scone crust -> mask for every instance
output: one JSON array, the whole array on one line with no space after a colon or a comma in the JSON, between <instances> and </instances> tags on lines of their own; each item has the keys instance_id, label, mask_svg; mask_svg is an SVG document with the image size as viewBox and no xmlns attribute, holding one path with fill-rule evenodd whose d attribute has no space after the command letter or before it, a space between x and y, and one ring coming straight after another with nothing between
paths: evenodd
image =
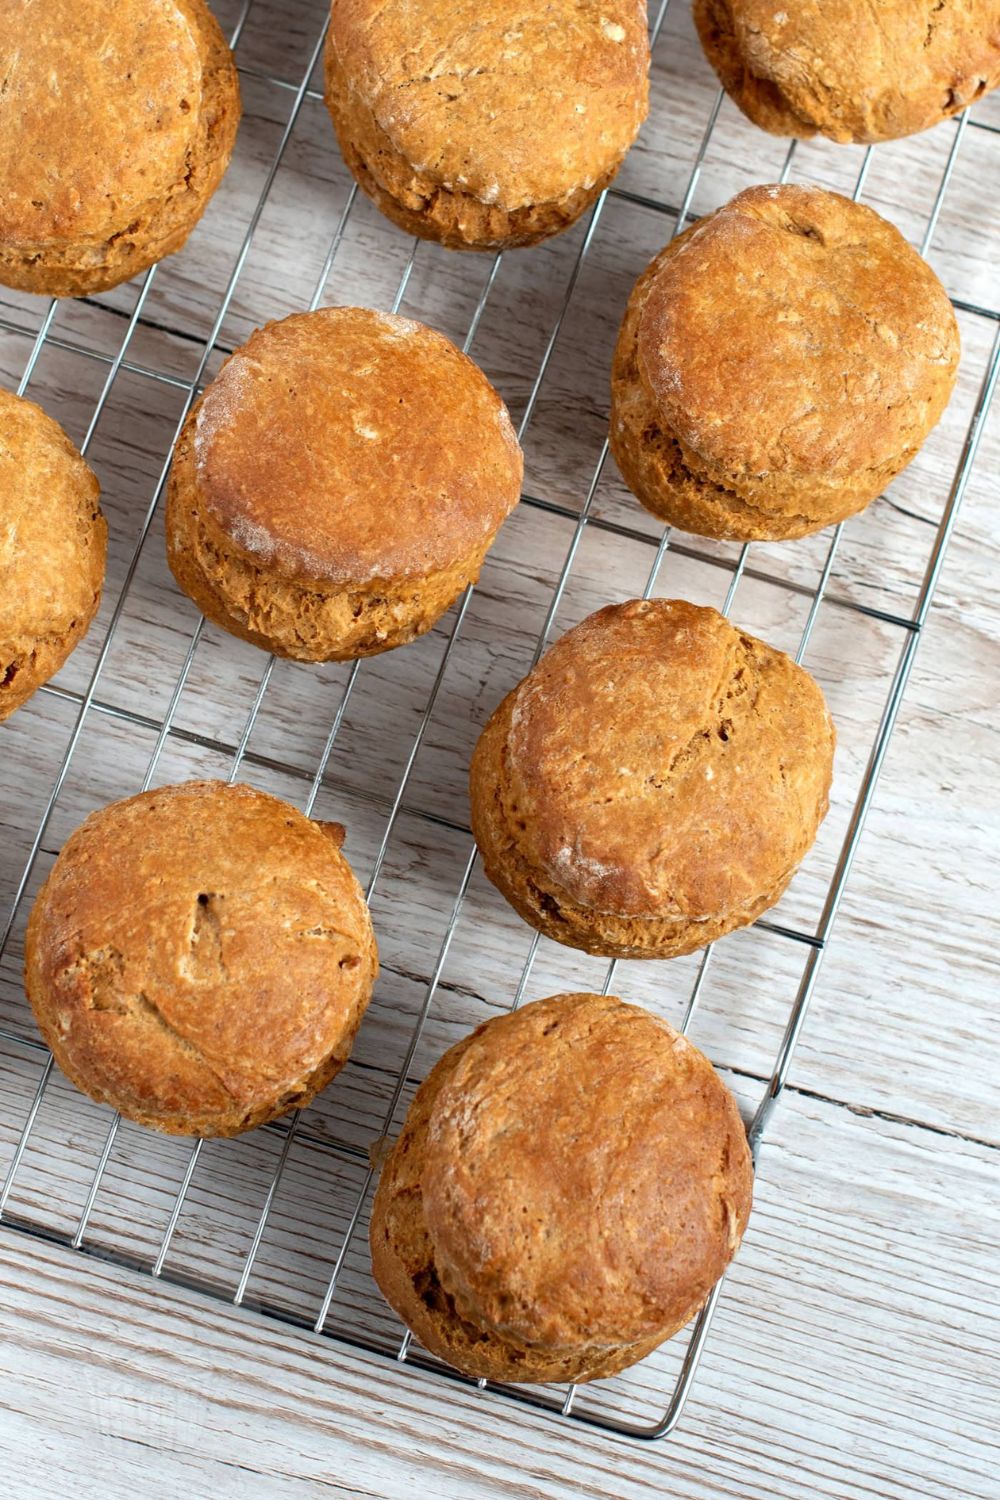
<instances>
[{"instance_id":1,"label":"scone crust","mask_svg":"<svg viewBox=\"0 0 1000 1500\"><path fill-rule=\"evenodd\" d=\"M345 1063L378 971L376 946L364 897L339 847L344 830L315 823L281 800L245 786L191 782L142 794L93 813L67 841L33 906L26 937L25 984L40 1029L61 1068L80 1089L139 1123L174 1135L231 1136L309 1102Z\"/></svg>"},{"instance_id":2,"label":"scone crust","mask_svg":"<svg viewBox=\"0 0 1000 1500\"><path fill-rule=\"evenodd\" d=\"M105 570L107 527L100 510L98 480L59 425L34 403L0 390L0 722L7 717L57 671L86 632L99 606Z\"/></svg>"},{"instance_id":3,"label":"scone crust","mask_svg":"<svg viewBox=\"0 0 1000 1500\"><path fill-rule=\"evenodd\" d=\"M693 13L704 50L725 89L748 117L773 134L806 138L819 133L839 142L874 143L913 134L963 110L1000 83L1000 9L994 0L903 0L875 5L856 0L831 5L819 0L797 0L777 8L770 0L694 0Z\"/></svg>"},{"instance_id":4,"label":"scone crust","mask_svg":"<svg viewBox=\"0 0 1000 1500\"><path fill-rule=\"evenodd\" d=\"M955 314L937 277L895 229L870 209L820 189L784 185L749 189L681 235L654 259L634 288L618 340L612 374L611 446L624 478L645 507L673 524L706 535L744 540L802 536L862 510L913 457L940 417L954 388L960 350Z\"/></svg>"},{"instance_id":5,"label":"scone crust","mask_svg":"<svg viewBox=\"0 0 1000 1500\"><path fill-rule=\"evenodd\" d=\"M240 115L239 87L232 56L205 0L124 0L111 11L97 0L41 0L33 23L25 25L19 0L0 1L0 70L9 82L0 99L0 173L6 186L0 206L0 280L20 289L59 296L92 293L124 281L179 247L186 240L222 177L231 154Z\"/></svg>"},{"instance_id":6,"label":"scone crust","mask_svg":"<svg viewBox=\"0 0 1000 1500\"><path fill-rule=\"evenodd\" d=\"M527 921L559 942L611 957L667 957L689 952L752 920L777 901L809 847L827 810L836 737L821 691L809 674L781 652L738 630L714 610L659 599L607 606L564 636L493 714L474 752L470 781L472 824L487 875Z\"/></svg>"},{"instance_id":7,"label":"scone crust","mask_svg":"<svg viewBox=\"0 0 1000 1500\"><path fill-rule=\"evenodd\" d=\"M443 336L408 319L364 309L332 308L268 324L229 359L188 417L175 453L167 504L168 557L177 581L211 619L263 647L306 660L351 658L387 649L426 631L477 575L488 547L519 497L524 462L504 404L481 371Z\"/></svg>"},{"instance_id":8,"label":"scone crust","mask_svg":"<svg viewBox=\"0 0 1000 1500\"><path fill-rule=\"evenodd\" d=\"M488 1022L447 1053L418 1092L401 1135L384 1168L373 1210L371 1239L374 1274L390 1303L429 1348L468 1373L504 1381L591 1380L615 1373L643 1357L693 1316L737 1249L749 1215L753 1172L736 1104L704 1056L664 1022L613 997L577 994L549 998Z\"/></svg>"},{"instance_id":9,"label":"scone crust","mask_svg":"<svg viewBox=\"0 0 1000 1500\"><path fill-rule=\"evenodd\" d=\"M638 0L611 0L600 5L571 0L520 0L516 5L485 7L470 0L422 0L416 7L401 0L339 0L333 7L326 52L326 98L346 161L364 189L405 230L456 248L495 249L535 243L569 226L615 175L647 112L649 54L646 7Z\"/></svg>"}]
</instances>

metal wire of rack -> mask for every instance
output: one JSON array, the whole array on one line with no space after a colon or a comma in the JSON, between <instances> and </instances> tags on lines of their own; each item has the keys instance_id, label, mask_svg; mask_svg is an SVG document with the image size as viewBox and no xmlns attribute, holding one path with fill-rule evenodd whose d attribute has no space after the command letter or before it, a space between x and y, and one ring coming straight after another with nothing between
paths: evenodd
<instances>
[{"instance_id":1,"label":"metal wire of rack","mask_svg":"<svg viewBox=\"0 0 1000 1500\"><path fill-rule=\"evenodd\" d=\"M262 1313L454 1380L465 1380L416 1348L394 1322L367 1329L341 1307L375 1172L365 1143L391 1135L412 1076L425 1026L439 995L448 958L463 917L478 859L466 829L418 806L408 794L475 592L469 588L452 612L444 644L376 844L366 890L370 900L380 883L400 818L416 818L464 839L454 897L386 1100L376 1098L360 1132L312 1130L301 1112L258 1133L275 1142L276 1155L261 1179L264 1192L233 1284L191 1270L172 1255L204 1149L202 1140L186 1148L181 1174L152 1254L140 1256L90 1232L122 1126L117 1115L108 1123L74 1227L64 1232L11 1205L53 1077L53 1060L29 1027L0 1026L0 1041L40 1068L0 1189L0 1221L13 1227ZM753 561L749 545L730 558L666 531L657 537L599 512L595 504L609 453L604 441L578 511L540 495L525 494L522 504L538 515L556 515L573 526L531 657L536 662L549 640L585 534L606 532L653 548L642 592L651 595L667 555L699 560L728 575L721 607L728 615L744 578L763 579L801 597L807 609L795 656L804 660L823 606L851 611L898 632L899 652L818 922L812 930L765 919L757 927L804 950L803 969L776 1055L748 1128L755 1159L789 1071L869 809L1000 375L1000 314L973 301L954 300L957 309L995 325L971 419L911 610L897 612L830 589L844 528L834 529L814 583L775 575ZM241 731L231 744L175 723L205 632L205 621L196 623L163 714L145 714L98 692L156 515L170 462L166 453L85 691L79 693L51 684L42 693L75 707L75 718L29 847L0 939L0 958L12 938L61 794L77 761L82 736L95 715L155 737L140 789L153 785L165 746L177 739L228 757L230 782L248 765L268 766L269 760L249 748L277 663L265 659ZM17 391L28 391L44 350L63 349L107 367L81 446L87 453L123 372L173 387L183 396L176 431L202 388L274 184L305 104L320 97L310 85L324 44L323 25L297 84L247 67L242 71L292 101L193 376L183 379L130 356L158 270L146 273L114 353L63 336L56 328L58 304L52 301L34 335ZM339 1240L315 1311L308 1317L276 1296L247 1296L296 1144L307 1143L354 1173L338 1223ZM591 1403L575 1389L494 1387L506 1398L632 1438L659 1439L674 1429L687 1399L724 1285L719 1283L698 1317L659 1388L660 1410L639 1419L617 1396ZM606 190L591 209L519 421L520 438L529 432L585 267L598 239L608 203L615 200L653 212L676 234L687 224L706 155L713 144L723 98L715 95L679 205L672 206L619 185ZM357 661L346 674L315 770L305 778L304 811L331 789L329 766L364 666ZM928 213L920 250L930 249L963 143L975 123L965 113L959 119ZM321 305L359 197L350 188L308 305ZM489 261L463 342L466 352L473 347L503 260L499 254ZM678 1025L687 1032L704 991L714 954L710 947L701 955ZM510 1003L519 1005L527 992L542 941L532 936ZM403 305L420 249L415 241L398 281L391 308ZM671 0L658 0L650 25L655 50ZM255 0L244 0L230 39L238 47ZM861 199L873 159L868 148L854 184L854 198ZM33 337L9 318L0 317L0 332ZM795 165L796 144L790 144L780 178L789 179ZM603 980L605 993L613 984L618 964L611 963ZM301 781L299 766L281 766Z\"/></svg>"}]
</instances>

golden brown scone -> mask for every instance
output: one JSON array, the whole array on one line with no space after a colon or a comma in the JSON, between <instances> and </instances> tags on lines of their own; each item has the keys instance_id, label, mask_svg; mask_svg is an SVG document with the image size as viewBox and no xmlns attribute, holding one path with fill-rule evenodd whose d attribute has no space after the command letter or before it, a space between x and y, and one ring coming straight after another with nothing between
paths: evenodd
<instances>
[{"instance_id":1,"label":"golden brown scone","mask_svg":"<svg viewBox=\"0 0 1000 1500\"><path fill-rule=\"evenodd\" d=\"M57 423L32 402L0 390L0 721L4 720L60 668L88 628L98 608L104 576L108 528L100 511L98 480Z\"/></svg>"},{"instance_id":2,"label":"golden brown scone","mask_svg":"<svg viewBox=\"0 0 1000 1500\"><path fill-rule=\"evenodd\" d=\"M827 810L835 736L821 690L809 674L782 653L737 629L715 610L677 601L654 600L606 606L562 637L493 713L475 749L471 770L471 820L486 874L524 919L545 935L571 946L608 957L657 958L686 954L755 919L778 900L808 849Z\"/></svg>"},{"instance_id":3,"label":"golden brown scone","mask_svg":"<svg viewBox=\"0 0 1000 1500\"><path fill-rule=\"evenodd\" d=\"M373 1272L385 1297L426 1347L471 1376L510 1382L587 1381L614 1374L642 1358L692 1318L738 1249L751 1207L752 1167L738 1107L705 1056L667 1023L614 997L576 994L550 997L489 1021L444 1055L418 1091L400 1136L385 1164L374 1203L370 1232Z\"/></svg>"},{"instance_id":4,"label":"golden brown scone","mask_svg":"<svg viewBox=\"0 0 1000 1500\"><path fill-rule=\"evenodd\" d=\"M351 0L335 0L326 50L326 98L345 160L361 186L389 218L408 232L459 249L493 250L536 243L570 226L613 178L647 114L649 50L644 0Z\"/></svg>"},{"instance_id":5,"label":"golden brown scone","mask_svg":"<svg viewBox=\"0 0 1000 1500\"><path fill-rule=\"evenodd\" d=\"M610 445L625 481L647 509L680 529L708 536L744 540L795 538L820 529L861 511L911 461L946 407L956 378L960 338L950 301L932 270L894 228L870 209L822 189L787 185L751 187L670 243L640 277L630 299L614 356Z\"/></svg>"},{"instance_id":6,"label":"golden brown scone","mask_svg":"<svg viewBox=\"0 0 1000 1500\"><path fill-rule=\"evenodd\" d=\"M0 0L0 281L23 290L57 296L85 295L122 283L182 245L200 217L228 165L240 116L239 87L231 54L205 0L53 0Z\"/></svg>"},{"instance_id":7,"label":"golden brown scone","mask_svg":"<svg viewBox=\"0 0 1000 1500\"><path fill-rule=\"evenodd\" d=\"M480 370L441 334L404 318L365 309L329 308L266 325L229 359L188 417L177 446L169 485L166 522L169 564L178 582L212 621L271 652L307 661L349 659L386 651L426 632L479 572L487 549L519 497L524 461L504 404Z\"/></svg>"},{"instance_id":8,"label":"golden brown scone","mask_svg":"<svg viewBox=\"0 0 1000 1500\"><path fill-rule=\"evenodd\" d=\"M1000 83L1000 2L994 0L782 0L694 0L693 13L704 50L727 92L750 119L773 134L806 138L819 133L839 142L879 142L920 132L959 112Z\"/></svg>"},{"instance_id":9,"label":"golden brown scone","mask_svg":"<svg viewBox=\"0 0 1000 1500\"><path fill-rule=\"evenodd\" d=\"M315 823L281 800L241 785L196 781L149 792L108 806L88 817L66 843L34 904L26 934L25 985L41 1032L63 1071L83 1092L141 1124L175 1135L232 1136L308 1103L346 1062L378 971L376 947L365 899L341 850L342 827Z\"/></svg>"}]
</instances>

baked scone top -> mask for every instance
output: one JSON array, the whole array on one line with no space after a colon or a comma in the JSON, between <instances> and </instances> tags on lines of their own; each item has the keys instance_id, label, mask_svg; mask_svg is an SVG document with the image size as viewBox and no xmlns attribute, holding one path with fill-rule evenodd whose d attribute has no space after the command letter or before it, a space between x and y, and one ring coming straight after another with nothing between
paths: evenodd
<instances>
[{"instance_id":1,"label":"baked scone top","mask_svg":"<svg viewBox=\"0 0 1000 1500\"><path fill-rule=\"evenodd\" d=\"M560 199L595 182L616 166L636 135L647 110L649 49L645 0L336 0L332 10L330 42L353 92L415 170L453 189L508 210Z\"/></svg>"},{"instance_id":2,"label":"baked scone top","mask_svg":"<svg viewBox=\"0 0 1000 1500\"><path fill-rule=\"evenodd\" d=\"M686 1317L716 1282L738 1245L749 1214L752 1177L746 1139L735 1102L703 1055L665 1022L613 997L576 993L539 1001L488 1023L471 1037L437 1094L430 1117L421 1180L423 1208L438 1275L461 1313L523 1343L553 1347L632 1343Z\"/></svg>"},{"instance_id":3,"label":"baked scone top","mask_svg":"<svg viewBox=\"0 0 1000 1500\"><path fill-rule=\"evenodd\" d=\"M808 136L819 131L839 141L877 142L918 132L963 109L1000 81L1000 5L994 0L830 0L695 0L695 17L707 50L728 90L758 123L775 132Z\"/></svg>"},{"instance_id":4,"label":"baked scone top","mask_svg":"<svg viewBox=\"0 0 1000 1500\"><path fill-rule=\"evenodd\" d=\"M235 1121L309 1075L353 1030L377 969L371 925L361 891L339 848L343 829L314 823L286 803L249 787L208 781L165 787L103 808L87 818L66 843L35 903L28 926L26 958L29 992L40 1022L73 1076L156 1122L232 1114Z\"/></svg>"},{"instance_id":5,"label":"baked scone top","mask_svg":"<svg viewBox=\"0 0 1000 1500\"><path fill-rule=\"evenodd\" d=\"M113 227L125 228L150 203L184 184L187 151L198 134L204 42L197 29L198 0L45 0L0 0L0 183L0 240L14 246L106 237Z\"/></svg>"},{"instance_id":6,"label":"baked scone top","mask_svg":"<svg viewBox=\"0 0 1000 1500\"><path fill-rule=\"evenodd\" d=\"M617 916L711 918L748 905L785 880L810 846L827 807L835 735L821 690L809 674L782 653L739 631L715 610L677 601L653 600L607 606L561 637L514 692L501 787L504 817L523 855L579 904Z\"/></svg>"},{"instance_id":7,"label":"baked scone top","mask_svg":"<svg viewBox=\"0 0 1000 1500\"><path fill-rule=\"evenodd\" d=\"M695 226L663 253L635 294L643 298L638 333L638 361L643 384L671 430L696 454L739 480L769 475L832 480L890 466L902 452L919 445L941 414L952 390L959 354L958 327L946 293L931 269L894 228L872 210L826 190L790 185L751 187Z\"/></svg>"},{"instance_id":8,"label":"baked scone top","mask_svg":"<svg viewBox=\"0 0 1000 1500\"><path fill-rule=\"evenodd\" d=\"M98 508L99 485L93 473L58 424L34 403L0 390L0 673L6 648L15 654L42 638L63 635L80 617L90 618L103 579L106 527Z\"/></svg>"},{"instance_id":9,"label":"baked scone top","mask_svg":"<svg viewBox=\"0 0 1000 1500\"><path fill-rule=\"evenodd\" d=\"M334 308L292 316L262 328L228 360L192 415L199 504L244 553L283 576L347 585L396 576L415 577L449 566L487 542L518 500L524 461L504 404L477 366L439 333L407 319L366 309Z\"/></svg>"}]
</instances>

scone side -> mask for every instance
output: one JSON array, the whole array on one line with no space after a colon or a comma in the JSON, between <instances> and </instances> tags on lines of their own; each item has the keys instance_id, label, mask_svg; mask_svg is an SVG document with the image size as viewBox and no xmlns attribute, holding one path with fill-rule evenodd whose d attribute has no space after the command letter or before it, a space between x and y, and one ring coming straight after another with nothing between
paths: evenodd
<instances>
[{"instance_id":1,"label":"scone side","mask_svg":"<svg viewBox=\"0 0 1000 1500\"><path fill-rule=\"evenodd\" d=\"M187 153L184 176L165 193L157 192L122 225L111 228L107 238L69 245L48 243L30 246L0 247L0 282L20 290L58 297L82 296L105 290L124 282L182 246L206 209L229 164L241 114L240 92L234 61L216 19L202 0L175 0L199 38L203 59L203 86L198 131Z\"/></svg>"},{"instance_id":2,"label":"scone side","mask_svg":"<svg viewBox=\"0 0 1000 1500\"><path fill-rule=\"evenodd\" d=\"M750 120L760 128L774 135L808 139L820 132L815 124L795 111L775 80L753 73L739 47L729 0L693 0L692 14L704 52L726 92ZM850 142L850 133L842 132L833 139Z\"/></svg>"},{"instance_id":3,"label":"scone side","mask_svg":"<svg viewBox=\"0 0 1000 1500\"><path fill-rule=\"evenodd\" d=\"M625 155L589 188L581 188L562 199L510 209L448 186L421 172L401 154L350 85L341 67L330 37L325 50L325 99L343 156L355 179L386 217L407 233L440 243L449 249L491 251L532 246L569 228L612 181Z\"/></svg>"},{"instance_id":4,"label":"scone side","mask_svg":"<svg viewBox=\"0 0 1000 1500\"><path fill-rule=\"evenodd\" d=\"M475 582L495 534L489 536L451 568L415 578L374 579L363 589L351 590L316 582L271 577L223 531L200 503L193 440L198 407L191 413L176 447L168 486L166 525L168 563L178 584L210 620L239 637L276 654L303 661L348 660L379 654L411 641L430 630L468 584Z\"/></svg>"},{"instance_id":5,"label":"scone side","mask_svg":"<svg viewBox=\"0 0 1000 1500\"><path fill-rule=\"evenodd\" d=\"M692 456L657 411L635 367L631 349L623 348L621 340L615 355L612 377L612 405L609 446L626 486L645 509L670 526L697 535L724 540L793 540L812 533L861 510L869 500L843 499L833 515L810 515L773 511L744 497L738 489L697 471L688 460Z\"/></svg>"},{"instance_id":6,"label":"scone side","mask_svg":"<svg viewBox=\"0 0 1000 1500\"><path fill-rule=\"evenodd\" d=\"M0 643L0 661L4 675L0 682L0 724L5 720L58 672L87 633L98 611L102 597L107 540L107 523L99 511L92 525L93 541L89 551L92 598L86 609L79 612L67 628L53 631L44 636L14 643Z\"/></svg>"},{"instance_id":7,"label":"scone side","mask_svg":"<svg viewBox=\"0 0 1000 1500\"><path fill-rule=\"evenodd\" d=\"M189 154L185 176L160 211L155 212L145 226L143 253L152 264L179 249L187 239L202 216L223 178L230 162L242 114L242 103L235 61L217 20L203 0L181 0L203 40L205 52L203 91L199 119L199 135Z\"/></svg>"},{"instance_id":8,"label":"scone side","mask_svg":"<svg viewBox=\"0 0 1000 1500\"><path fill-rule=\"evenodd\" d=\"M53 619L49 630L41 634L20 635L0 642L0 723L30 698L38 688L55 675L87 632L98 610L103 590L106 563L108 527L100 507L100 491L97 478L58 425L42 413L58 434L58 439L72 459L78 486L74 480L76 525L80 538L80 568L73 601L66 600L64 611L68 619Z\"/></svg>"},{"instance_id":9,"label":"scone side","mask_svg":"<svg viewBox=\"0 0 1000 1500\"><path fill-rule=\"evenodd\" d=\"M19 643L0 643L0 660L4 675L0 680L0 724L25 704L39 688L54 677L86 634L99 607L102 589L99 583L95 589L92 605L87 613L78 617L67 630L54 632Z\"/></svg>"}]
</instances>

